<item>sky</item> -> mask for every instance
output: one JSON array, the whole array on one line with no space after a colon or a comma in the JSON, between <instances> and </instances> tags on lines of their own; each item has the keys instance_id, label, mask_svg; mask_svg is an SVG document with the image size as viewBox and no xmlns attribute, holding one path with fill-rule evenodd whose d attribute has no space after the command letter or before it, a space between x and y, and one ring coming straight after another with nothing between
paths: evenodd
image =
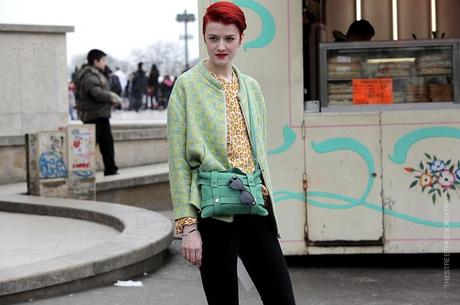
<instances>
[{"instance_id":1,"label":"sky","mask_svg":"<svg viewBox=\"0 0 460 305\"><path fill-rule=\"evenodd\" d=\"M198 8L197 0L130 0L126 1L112 0L0 0L0 23L50 25L63 25L75 27L75 32L67 34L67 59L69 64L73 55L80 54L86 54L90 49L95 48L101 49L110 55L122 59L129 59L129 55L132 49L144 49L158 40L177 42L184 48L184 41L179 39L184 33L184 23L176 22L176 15L184 12L184 10L195 15L196 22L189 23L188 33L194 37L189 42L189 59L198 58L198 41L199 37L197 12Z\"/></svg>"}]
</instances>

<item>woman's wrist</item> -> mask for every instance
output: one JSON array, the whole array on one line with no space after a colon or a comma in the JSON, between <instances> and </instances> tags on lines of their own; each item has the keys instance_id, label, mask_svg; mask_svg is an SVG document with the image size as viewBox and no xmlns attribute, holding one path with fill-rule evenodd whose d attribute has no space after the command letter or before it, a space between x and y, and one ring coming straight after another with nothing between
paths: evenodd
<instances>
[{"instance_id":1,"label":"woman's wrist","mask_svg":"<svg viewBox=\"0 0 460 305\"><path fill-rule=\"evenodd\" d=\"M193 233L194 232L198 231L198 228L196 227L194 228L193 228L187 231L184 229L184 231L182 235L182 237L185 237Z\"/></svg>"},{"instance_id":2,"label":"woman's wrist","mask_svg":"<svg viewBox=\"0 0 460 305\"><path fill-rule=\"evenodd\" d=\"M183 233L187 233L191 231L192 230L197 229L197 224L195 223L196 224L186 225L185 225L183 229Z\"/></svg>"}]
</instances>

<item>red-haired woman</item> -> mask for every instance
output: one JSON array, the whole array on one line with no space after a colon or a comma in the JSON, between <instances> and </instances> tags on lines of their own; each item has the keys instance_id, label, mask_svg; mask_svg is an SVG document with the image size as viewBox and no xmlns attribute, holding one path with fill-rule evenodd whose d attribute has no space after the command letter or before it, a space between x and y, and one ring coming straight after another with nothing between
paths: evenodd
<instances>
[{"instance_id":1,"label":"red-haired woman","mask_svg":"<svg viewBox=\"0 0 460 305\"><path fill-rule=\"evenodd\" d=\"M245 16L241 9L231 2L223 1L209 5L203 19L203 31L208 57L178 78L169 101L168 114L168 125L170 184L176 222L176 232L182 235L182 253L188 261L200 267L202 282L209 305L238 305L237 257L241 258L259 293L264 304L289 305L295 304L290 278L278 240L278 231L272 205L272 193L266 153L266 109L259 85L253 78L241 73L232 61L241 45L246 27ZM262 207L268 215L264 216L248 214L226 215L217 215L207 218L202 215L199 172L225 171L235 167L243 173L251 174L258 170L262 171L261 179L263 196Z\"/></svg>"}]
</instances>

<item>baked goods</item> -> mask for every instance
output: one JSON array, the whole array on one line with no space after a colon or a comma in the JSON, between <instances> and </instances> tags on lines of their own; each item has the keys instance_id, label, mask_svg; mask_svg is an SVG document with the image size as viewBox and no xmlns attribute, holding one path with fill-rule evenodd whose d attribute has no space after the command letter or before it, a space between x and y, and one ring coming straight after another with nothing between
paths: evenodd
<instances>
[{"instance_id":1,"label":"baked goods","mask_svg":"<svg viewBox=\"0 0 460 305\"><path fill-rule=\"evenodd\" d=\"M430 99L433 102L439 102L452 101L453 99L453 89L451 84L430 84L428 85L429 89L429 93Z\"/></svg>"},{"instance_id":2,"label":"baked goods","mask_svg":"<svg viewBox=\"0 0 460 305\"><path fill-rule=\"evenodd\" d=\"M421 55L416 59L416 64L417 74L421 76L434 75L443 75L452 73L452 62L449 53L437 52L438 53L433 53Z\"/></svg>"},{"instance_id":3,"label":"baked goods","mask_svg":"<svg viewBox=\"0 0 460 305\"><path fill-rule=\"evenodd\" d=\"M405 93L402 91L394 91L393 94L393 103L404 103L405 101Z\"/></svg>"},{"instance_id":4,"label":"baked goods","mask_svg":"<svg viewBox=\"0 0 460 305\"><path fill-rule=\"evenodd\" d=\"M379 63L377 69L376 77L406 77L411 76L413 68L414 68L414 63L412 62L388 62L384 63Z\"/></svg>"},{"instance_id":5,"label":"baked goods","mask_svg":"<svg viewBox=\"0 0 460 305\"><path fill-rule=\"evenodd\" d=\"M352 88L351 82L339 82L337 83L332 83L328 84L328 98L329 104L351 104L353 99Z\"/></svg>"},{"instance_id":6,"label":"baked goods","mask_svg":"<svg viewBox=\"0 0 460 305\"><path fill-rule=\"evenodd\" d=\"M329 79L350 79L357 78L361 77L362 65L361 59L349 56L335 56L328 59L328 75Z\"/></svg>"},{"instance_id":7,"label":"baked goods","mask_svg":"<svg viewBox=\"0 0 460 305\"><path fill-rule=\"evenodd\" d=\"M406 102L410 102L408 103L415 102L428 102L429 100L429 91L427 86L422 84L423 85L410 84L406 86L405 95Z\"/></svg>"}]
</instances>

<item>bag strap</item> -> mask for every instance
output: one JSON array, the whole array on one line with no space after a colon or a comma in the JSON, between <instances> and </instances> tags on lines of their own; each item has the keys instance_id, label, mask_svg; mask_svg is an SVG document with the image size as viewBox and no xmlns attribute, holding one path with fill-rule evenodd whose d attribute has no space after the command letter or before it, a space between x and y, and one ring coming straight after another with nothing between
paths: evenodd
<instances>
[{"instance_id":1,"label":"bag strap","mask_svg":"<svg viewBox=\"0 0 460 305\"><path fill-rule=\"evenodd\" d=\"M250 142L252 149L253 156L255 167L256 170L260 170L260 166L258 162L257 153L257 142L255 129L255 125L253 115L253 111L252 106L253 106L249 97L249 90L243 75L241 75L241 77L243 81L246 92L247 99L248 103L249 118L250 128Z\"/></svg>"}]
</instances>

